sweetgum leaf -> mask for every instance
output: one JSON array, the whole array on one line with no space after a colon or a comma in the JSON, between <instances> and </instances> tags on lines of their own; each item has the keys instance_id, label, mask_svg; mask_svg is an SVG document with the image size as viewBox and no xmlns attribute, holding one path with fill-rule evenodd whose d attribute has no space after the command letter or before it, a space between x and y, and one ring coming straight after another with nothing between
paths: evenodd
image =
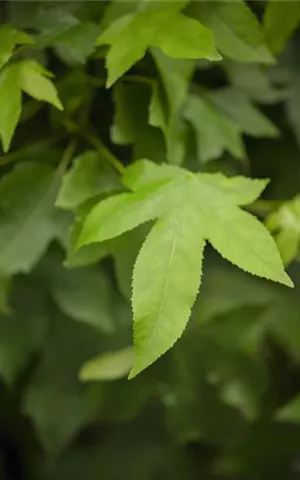
<instances>
[{"instance_id":1,"label":"sweetgum leaf","mask_svg":"<svg viewBox=\"0 0 300 480\"><path fill-rule=\"evenodd\" d=\"M296 1L277 2L269 1L266 8L264 18L264 26L267 42L272 52L277 53L281 51L287 41L299 24L300 20L300 4Z\"/></svg>"},{"instance_id":2,"label":"sweetgum leaf","mask_svg":"<svg viewBox=\"0 0 300 480\"><path fill-rule=\"evenodd\" d=\"M21 92L22 90L29 95L38 100L44 101L51 104L60 110L64 109L58 97L56 88L52 82L48 77L52 75L39 64L33 60L24 60L6 67L0 72L0 94L1 98L0 121L0 135L4 151L7 152L9 149L13 135L20 118L22 106L22 97Z\"/></svg>"},{"instance_id":3,"label":"sweetgum leaf","mask_svg":"<svg viewBox=\"0 0 300 480\"><path fill-rule=\"evenodd\" d=\"M32 60L26 60L18 64L19 70L19 78L18 82L20 87L23 91L32 97L40 101L44 101L51 104L60 110L63 110L63 107L58 97L56 88L50 79L46 77L51 75L40 65L36 62Z\"/></svg>"},{"instance_id":4,"label":"sweetgum leaf","mask_svg":"<svg viewBox=\"0 0 300 480\"><path fill-rule=\"evenodd\" d=\"M91 243L100 242L115 237L140 225L156 218L167 209L168 205L173 200L176 193L174 189L169 189L168 182L162 181L158 181L149 184L143 188L134 193L124 193L107 199L95 206L87 216L78 243L78 247Z\"/></svg>"},{"instance_id":5,"label":"sweetgum leaf","mask_svg":"<svg viewBox=\"0 0 300 480\"><path fill-rule=\"evenodd\" d=\"M0 28L0 68L9 60L13 53L14 48L19 44L29 44L34 43L30 36L23 32L17 30L10 25L2 25Z\"/></svg>"},{"instance_id":6,"label":"sweetgum leaf","mask_svg":"<svg viewBox=\"0 0 300 480\"><path fill-rule=\"evenodd\" d=\"M222 112L225 114L238 125L239 125L244 133L256 137L269 137L271 138L279 136L279 131L273 123L265 116L260 111L250 100L248 96L236 89L224 88L207 94L207 98Z\"/></svg>"},{"instance_id":7,"label":"sweetgum leaf","mask_svg":"<svg viewBox=\"0 0 300 480\"><path fill-rule=\"evenodd\" d=\"M133 273L133 290L132 299L134 318L134 331L135 353L134 363L129 378L133 378L152 363L172 346L182 334L187 322L199 288L202 266L203 253L205 242L202 232L202 226L198 219L198 213L195 207L195 192L193 188L193 180L191 177L178 193L180 201L177 207L160 218L147 238L139 254Z\"/></svg>"},{"instance_id":8,"label":"sweetgum leaf","mask_svg":"<svg viewBox=\"0 0 300 480\"><path fill-rule=\"evenodd\" d=\"M159 218L147 238L137 258L133 274L133 291L132 302L134 318L135 361L130 376L133 377L153 362L170 348L182 334L191 312L200 282L203 250L206 239L225 258L245 271L290 286L294 285L284 270L281 259L273 239L264 227L256 218L241 210L238 206L255 199L262 191L266 182L239 177L228 179L220 174L194 174L178 167L152 165L147 161L141 161L129 168L124 176L124 183L137 189L133 193L123 194L100 202L87 217L79 243L81 245L113 238L151 219ZM149 178L148 188L146 182L147 174Z\"/></svg>"},{"instance_id":9,"label":"sweetgum leaf","mask_svg":"<svg viewBox=\"0 0 300 480\"><path fill-rule=\"evenodd\" d=\"M185 113L185 117L192 125L195 132L198 150L199 162L206 162L220 157L226 149L235 157L242 160L245 156L245 152L241 135L241 128L229 117L224 115L221 111L216 109L212 103L197 95L190 95L186 104Z\"/></svg>"},{"instance_id":10,"label":"sweetgum leaf","mask_svg":"<svg viewBox=\"0 0 300 480\"><path fill-rule=\"evenodd\" d=\"M274 64L275 60L269 50L265 42L263 29L254 14L243 0L237 0L233 2L213 1L206 2L192 2L188 9L188 13L212 30L215 39L216 45L220 52L229 58L237 62Z\"/></svg>"},{"instance_id":11,"label":"sweetgum leaf","mask_svg":"<svg viewBox=\"0 0 300 480\"><path fill-rule=\"evenodd\" d=\"M157 9L124 16L112 23L104 33L98 38L98 45L109 44L110 48L107 57L108 80L106 85L110 86L133 65L144 56L148 47L159 47L166 55L176 58L185 58L189 59L204 58L211 60L218 60L221 58L215 49L211 32L199 22L171 9Z\"/></svg>"}]
</instances>

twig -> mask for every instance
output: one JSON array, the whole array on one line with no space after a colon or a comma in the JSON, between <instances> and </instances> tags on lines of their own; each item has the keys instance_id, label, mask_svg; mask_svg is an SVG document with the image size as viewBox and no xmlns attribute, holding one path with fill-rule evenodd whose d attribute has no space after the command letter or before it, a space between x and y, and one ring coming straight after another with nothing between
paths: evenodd
<instances>
[{"instance_id":1,"label":"twig","mask_svg":"<svg viewBox=\"0 0 300 480\"><path fill-rule=\"evenodd\" d=\"M57 169L57 173L60 175L64 174L67 168L69 163L72 159L76 150L78 141L77 138L72 138L68 144L67 146L60 162Z\"/></svg>"},{"instance_id":2,"label":"twig","mask_svg":"<svg viewBox=\"0 0 300 480\"><path fill-rule=\"evenodd\" d=\"M76 123L69 119L68 118L65 122L66 128L73 132L78 134L94 147L101 156L106 159L108 163L110 163L122 176L125 171L125 167L120 161L104 144L101 140L92 134L87 132L79 127Z\"/></svg>"}]
</instances>

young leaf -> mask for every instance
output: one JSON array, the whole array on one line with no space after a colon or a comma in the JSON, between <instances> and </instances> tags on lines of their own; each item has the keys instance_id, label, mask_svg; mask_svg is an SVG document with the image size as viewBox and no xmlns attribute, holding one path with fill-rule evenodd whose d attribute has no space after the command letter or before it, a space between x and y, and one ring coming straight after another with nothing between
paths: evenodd
<instances>
[{"instance_id":1,"label":"young leaf","mask_svg":"<svg viewBox=\"0 0 300 480\"><path fill-rule=\"evenodd\" d=\"M263 30L256 17L247 5L243 0L236 0L232 2L227 1L192 2L187 12L212 30L216 43L217 48L227 57L237 62L243 62L273 64L275 60L269 50L265 43Z\"/></svg>"},{"instance_id":2,"label":"young leaf","mask_svg":"<svg viewBox=\"0 0 300 480\"><path fill-rule=\"evenodd\" d=\"M255 201L261 194L269 182L268 180L256 179L249 178L241 176L237 176L229 178L220 173L212 174L206 174L204 173L199 176L202 182L209 184L213 187L217 187L219 192L225 195L227 199L238 205L246 205Z\"/></svg>"},{"instance_id":3,"label":"young leaf","mask_svg":"<svg viewBox=\"0 0 300 480\"><path fill-rule=\"evenodd\" d=\"M114 352L108 352L100 355L86 362L81 368L79 374L79 379L85 382L88 381L113 381L125 377L129 372L132 365L134 356L133 353L133 349L130 347Z\"/></svg>"},{"instance_id":4,"label":"young leaf","mask_svg":"<svg viewBox=\"0 0 300 480\"><path fill-rule=\"evenodd\" d=\"M9 60L13 53L14 48L19 44L30 44L34 43L30 36L23 32L18 31L10 25L2 25L0 28L0 68L2 68L5 63Z\"/></svg>"},{"instance_id":5,"label":"young leaf","mask_svg":"<svg viewBox=\"0 0 300 480\"><path fill-rule=\"evenodd\" d=\"M110 48L107 57L107 63L108 75L107 86L110 86L132 66L145 55L146 51L150 46L158 47L167 55L171 57L192 59L203 58L211 60L218 60L221 58L215 49L211 32L199 22L171 9L160 9L142 12L122 17L114 22L109 27L98 39L98 45L109 44Z\"/></svg>"},{"instance_id":6,"label":"young leaf","mask_svg":"<svg viewBox=\"0 0 300 480\"><path fill-rule=\"evenodd\" d=\"M21 89L26 93L32 97L40 101L44 101L51 104L60 110L63 110L63 107L58 97L56 89L54 85L50 79L46 77L51 75L48 71L44 69L41 65L36 62L32 60L26 60L18 63L19 71L19 78L18 82Z\"/></svg>"},{"instance_id":7,"label":"young leaf","mask_svg":"<svg viewBox=\"0 0 300 480\"><path fill-rule=\"evenodd\" d=\"M140 225L156 218L166 210L176 195L175 188L169 189L167 181L157 181L148 185L134 193L125 193L111 197L101 202L96 206L92 210L86 219L78 243L78 247L91 243L100 242L107 239L115 237Z\"/></svg>"},{"instance_id":8,"label":"young leaf","mask_svg":"<svg viewBox=\"0 0 300 480\"><path fill-rule=\"evenodd\" d=\"M299 24L300 20L300 5L298 1L287 1L283 2L279 1L268 1L264 17L264 26L267 42L272 52L277 53L281 51L287 41Z\"/></svg>"},{"instance_id":9,"label":"young leaf","mask_svg":"<svg viewBox=\"0 0 300 480\"><path fill-rule=\"evenodd\" d=\"M27 272L31 270L42 256L51 240L56 234L54 215L54 203L59 185L59 180L56 174L47 166L41 163L19 163L12 172L2 178L0 185L0 204L1 208L0 217L1 225L0 248L0 272L5 275L10 275L20 272Z\"/></svg>"},{"instance_id":10,"label":"young leaf","mask_svg":"<svg viewBox=\"0 0 300 480\"><path fill-rule=\"evenodd\" d=\"M0 136L2 141L3 149L6 153L9 150L10 144L21 114L22 103L21 90L34 98L50 103L60 110L64 109L57 95L56 89L54 85L46 76L52 75L34 60L25 60L6 67L0 73L0 95L1 99L0 120Z\"/></svg>"},{"instance_id":11,"label":"young leaf","mask_svg":"<svg viewBox=\"0 0 300 480\"><path fill-rule=\"evenodd\" d=\"M137 188L136 192L120 195L100 202L88 216L84 225L79 244L82 245L112 238L134 228L149 219L159 218L146 240L138 256L133 275L133 295L132 299L135 327L135 361L131 374L131 378L152 363L172 346L182 333L186 325L196 296L200 281L203 249L207 239L220 254L234 264L248 272L289 286L293 285L288 275L284 272L282 263L274 242L268 232L256 218L241 210L238 205L254 199L264 187L264 182L256 181L246 194L243 190L251 180L238 178L227 180L220 175L196 174L174 167L152 166L145 161L131 167L125 181L130 185L130 179ZM173 177L166 180L165 171L175 172ZM147 187L144 183L148 172L151 179ZM139 176L142 185L139 189Z\"/></svg>"},{"instance_id":12,"label":"young leaf","mask_svg":"<svg viewBox=\"0 0 300 480\"><path fill-rule=\"evenodd\" d=\"M199 161L206 162L218 158L227 150L235 157L239 159L243 159L245 155L241 134L241 130L239 126L203 98L195 95L190 95L188 99L184 113L185 117L192 125L195 131L198 150Z\"/></svg>"},{"instance_id":13,"label":"young leaf","mask_svg":"<svg viewBox=\"0 0 300 480\"><path fill-rule=\"evenodd\" d=\"M134 363L129 378L132 378L142 371L173 346L183 333L189 318L199 288L202 268L203 253L205 242L195 203L195 192L193 188L193 178L190 178L178 193L180 201L177 207L160 218L147 238L139 254L133 273L133 290L132 299L134 318L134 332L135 354Z\"/></svg>"}]
</instances>

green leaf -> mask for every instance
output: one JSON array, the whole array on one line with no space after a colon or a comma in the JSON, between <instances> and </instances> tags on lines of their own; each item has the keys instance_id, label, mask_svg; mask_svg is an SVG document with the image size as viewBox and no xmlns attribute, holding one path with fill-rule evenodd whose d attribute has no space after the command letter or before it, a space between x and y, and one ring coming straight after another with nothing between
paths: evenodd
<instances>
[{"instance_id":1,"label":"green leaf","mask_svg":"<svg viewBox=\"0 0 300 480\"><path fill-rule=\"evenodd\" d=\"M0 120L0 133L3 149L5 153L9 150L12 138L15 130L20 118L21 112L21 92L18 85L18 70L14 67L5 68L0 74L0 95L1 99Z\"/></svg>"},{"instance_id":2,"label":"green leaf","mask_svg":"<svg viewBox=\"0 0 300 480\"><path fill-rule=\"evenodd\" d=\"M88 324L101 332L110 333L114 330L114 324L112 316L112 302L110 286L103 272L100 270L92 268L83 268L79 270L69 271L63 268L58 269L52 280L52 292L55 300L61 311L70 317L80 322Z\"/></svg>"},{"instance_id":3,"label":"green leaf","mask_svg":"<svg viewBox=\"0 0 300 480\"><path fill-rule=\"evenodd\" d=\"M273 123L256 108L245 94L235 89L228 88L224 88L206 94L206 97L222 112L238 125L239 125L243 132L254 137L269 137L271 138L279 136L279 131Z\"/></svg>"},{"instance_id":4,"label":"green leaf","mask_svg":"<svg viewBox=\"0 0 300 480\"><path fill-rule=\"evenodd\" d=\"M109 352L102 354L95 358L86 362L81 368L79 375L80 380L85 381L111 381L125 377L130 371L133 361L134 356L133 353L133 349L130 347L114 352Z\"/></svg>"},{"instance_id":5,"label":"green leaf","mask_svg":"<svg viewBox=\"0 0 300 480\"><path fill-rule=\"evenodd\" d=\"M247 272L290 286L294 285L283 269L282 263L274 242L268 232L256 218L238 208L238 205L254 199L265 186L265 182L257 181L250 187L251 179L232 178L227 180L220 175L196 174L174 167L152 166L146 161L128 168L130 174L124 175L125 183L132 184L138 189L132 193L118 195L100 202L87 217L79 242L80 245L107 240L134 228L148 220L159 217L141 249L134 268L132 301L134 317L135 361L130 377L135 376L169 349L181 335L186 325L196 296L200 281L203 248L206 240L225 258ZM172 172L172 178L166 179L166 172ZM144 182L148 174L150 179L147 187Z\"/></svg>"},{"instance_id":6,"label":"green leaf","mask_svg":"<svg viewBox=\"0 0 300 480\"><path fill-rule=\"evenodd\" d=\"M68 12L61 8L46 8L39 11L37 15L33 16L30 23L31 28L36 28L39 32L37 39L38 44L43 46L44 48L50 46L54 47L57 54L64 61L72 65L81 64L87 60L87 57L93 53L95 46L95 42L100 32L100 28L97 24L87 20L80 21L72 12Z\"/></svg>"},{"instance_id":7,"label":"green leaf","mask_svg":"<svg viewBox=\"0 0 300 480\"><path fill-rule=\"evenodd\" d=\"M37 100L41 100L50 103L60 110L64 109L63 108L57 95L56 89L54 85L46 76L52 75L39 64L33 60L25 60L6 67L0 73L0 93L2 100L1 104L0 123L0 134L4 151L7 152L9 149L13 135L19 121L21 113L22 103L21 91L23 91Z\"/></svg>"},{"instance_id":8,"label":"green leaf","mask_svg":"<svg viewBox=\"0 0 300 480\"><path fill-rule=\"evenodd\" d=\"M52 169L41 163L26 162L18 164L13 171L2 178L0 184L0 221L1 227L0 250L0 271L2 275L10 275L20 272L28 272L35 266L45 251L50 242L56 235L54 203L59 186L59 178Z\"/></svg>"},{"instance_id":9,"label":"green leaf","mask_svg":"<svg viewBox=\"0 0 300 480\"><path fill-rule=\"evenodd\" d=\"M293 399L278 410L275 417L277 421L290 423L299 424L300 420L300 396L296 395Z\"/></svg>"},{"instance_id":10,"label":"green leaf","mask_svg":"<svg viewBox=\"0 0 300 480\"><path fill-rule=\"evenodd\" d=\"M158 129L148 124L148 114L151 92L149 86L141 84L136 85L132 85L124 83L120 83L115 86L113 94L116 109L115 110L114 121L111 130L111 138L114 143L122 145L126 145L133 144L133 160L148 156L159 162L165 161L165 147L163 135Z\"/></svg>"},{"instance_id":11,"label":"green leaf","mask_svg":"<svg viewBox=\"0 0 300 480\"><path fill-rule=\"evenodd\" d=\"M276 243L284 264L287 265L296 257L299 249L300 241L300 197L296 196L293 200L284 203L276 210L271 213L267 218L265 222L266 226L269 230L274 235Z\"/></svg>"},{"instance_id":12,"label":"green leaf","mask_svg":"<svg viewBox=\"0 0 300 480\"><path fill-rule=\"evenodd\" d=\"M87 215L78 243L78 247L91 243L100 242L115 237L140 225L156 218L166 210L175 193L174 189L168 189L168 182L162 181L157 181L148 185L134 193L125 193L111 197L101 202L93 208L91 212Z\"/></svg>"},{"instance_id":13,"label":"green leaf","mask_svg":"<svg viewBox=\"0 0 300 480\"><path fill-rule=\"evenodd\" d=\"M288 1L290 0L284 2L270 1L267 4L264 17L264 26L267 42L272 52L277 53L281 51L285 45L287 41L299 24L300 20L300 4L296 1Z\"/></svg>"},{"instance_id":14,"label":"green leaf","mask_svg":"<svg viewBox=\"0 0 300 480\"><path fill-rule=\"evenodd\" d=\"M192 178L177 192L179 200L178 206L160 218L147 238L138 256L133 273L133 290L132 299L134 318L135 359L129 378L132 378L142 371L173 346L183 333L187 323L199 288L202 266L203 252L205 243L201 224L198 220L198 213L195 207L195 193L193 189L193 180Z\"/></svg>"},{"instance_id":15,"label":"green leaf","mask_svg":"<svg viewBox=\"0 0 300 480\"><path fill-rule=\"evenodd\" d=\"M275 88L272 84L268 73L263 66L252 64L247 64L237 63L233 61L226 60L223 65L232 85L243 91L246 95L251 97L255 101L263 103L276 103L286 99L287 93L285 88Z\"/></svg>"},{"instance_id":16,"label":"green leaf","mask_svg":"<svg viewBox=\"0 0 300 480\"><path fill-rule=\"evenodd\" d=\"M0 68L2 68L5 63L9 60L12 55L16 45L21 44L30 44L34 43L30 36L23 32L18 31L10 25L2 25L0 28Z\"/></svg>"},{"instance_id":17,"label":"green leaf","mask_svg":"<svg viewBox=\"0 0 300 480\"><path fill-rule=\"evenodd\" d=\"M5 316L9 316L12 312L12 310L9 303L9 299L12 287L12 279L8 277L0 277L0 314Z\"/></svg>"},{"instance_id":18,"label":"green leaf","mask_svg":"<svg viewBox=\"0 0 300 480\"><path fill-rule=\"evenodd\" d=\"M47 78L51 74L40 65L36 62L32 60L24 60L18 64L19 72L19 79L18 81L21 89L26 93L36 99L40 101L44 101L54 106L59 110L63 110L63 107L58 97L56 89L52 81Z\"/></svg>"},{"instance_id":19,"label":"green leaf","mask_svg":"<svg viewBox=\"0 0 300 480\"><path fill-rule=\"evenodd\" d=\"M98 45L109 44L110 48L107 57L108 80L106 85L109 87L133 65L145 55L147 49L151 46L160 48L166 55L176 58L185 58L189 59L204 58L211 60L218 60L221 58L215 49L211 32L199 22L171 9L160 9L142 12L122 17L114 22L109 27L98 39Z\"/></svg>"},{"instance_id":20,"label":"green leaf","mask_svg":"<svg viewBox=\"0 0 300 480\"><path fill-rule=\"evenodd\" d=\"M207 184L199 173L198 178L201 194L201 200L199 216L203 225L204 235L221 255L235 265L244 270L255 275L274 280L292 287L292 282L283 270L281 259L273 240L269 233L257 219L248 213L241 210L235 206L231 199L221 193L218 188Z\"/></svg>"},{"instance_id":21,"label":"green leaf","mask_svg":"<svg viewBox=\"0 0 300 480\"><path fill-rule=\"evenodd\" d=\"M264 38L264 33L262 28L254 14L243 0L237 0L233 2L216 1L204 2L192 2L186 12L201 22L213 31L217 48L227 57L237 62L243 62L273 64L275 61L266 44Z\"/></svg>"},{"instance_id":22,"label":"green leaf","mask_svg":"<svg viewBox=\"0 0 300 480\"><path fill-rule=\"evenodd\" d=\"M210 103L200 96L196 95L190 95L188 99L184 113L185 117L192 125L194 129L196 137L198 152L198 158L200 162L206 162L220 157L227 149L235 158L242 159L246 156L241 135L241 128L228 117L218 110Z\"/></svg>"},{"instance_id":23,"label":"green leaf","mask_svg":"<svg viewBox=\"0 0 300 480\"><path fill-rule=\"evenodd\" d=\"M219 191L226 196L229 200L238 205L245 205L254 202L261 194L269 182L268 180L248 178L243 176L227 177L220 173L208 174L203 173L199 176L202 181L213 187L217 187Z\"/></svg>"},{"instance_id":24,"label":"green leaf","mask_svg":"<svg viewBox=\"0 0 300 480\"><path fill-rule=\"evenodd\" d=\"M77 433L94 419L99 406L99 397L98 402L90 400L86 391L78 381L78 372L82 364L92 356L99 353L102 337L93 329L85 325L72 321L55 310L51 310L51 320L43 348L40 354L40 360L27 385L26 392L22 399L22 412L31 419L40 443L49 455L56 455L72 440Z\"/></svg>"},{"instance_id":25,"label":"green leaf","mask_svg":"<svg viewBox=\"0 0 300 480\"><path fill-rule=\"evenodd\" d=\"M168 111L164 120L164 109L160 98L157 89L154 88L149 112L150 114L149 120L150 124L162 128L166 139L167 149L167 156L169 163L180 165L183 160L185 151L184 140L184 131L180 117L183 104L187 96L189 81L193 73L195 67L194 62L184 59L173 59L168 57L159 49L152 48L151 52L161 76L164 87L167 95ZM160 117L159 121L155 121L153 117L155 111Z\"/></svg>"},{"instance_id":26,"label":"green leaf","mask_svg":"<svg viewBox=\"0 0 300 480\"><path fill-rule=\"evenodd\" d=\"M139 251L145 239L146 235L149 231L148 225L142 225L134 230L122 235L114 245L111 245L111 251L113 258L116 278L119 290L124 296L124 297L130 301L132 292L131 283L134 264Z\"/></svg>"},{"instance_id":27,"label":"green leaf","mask_svg":"<svg viewBox=\"0 0 300 480\"><path fill-rule=\"evenodd\" d=\"M113 190L118 186L117 177L114 171L107 167L106 163L102 163L98 153L94 151L87 151L74 159L74 164L70 170L64 175L61 188L56 201L56 206L67 209L74 209L90 198L95 196L100 193L107 193Z\"/></svg>"},{"instance_id":28,"label":"green leaf","mask_svg":"<svg viewBox=\"0 0 300 480\"><path fill-rule=\"evenodd\" d=\"M18 374L24 370L30 360L31 355L39 349L44 339L48 323L48 320L45 308L44 299L38 285L29 286L27 282L18 282L12 304L14 312L8 317L0 317L0 374L4 381L10 384L14 382Z\"/></svg>"},{"instance_id":29,"label":"green leaf","mask_svg":"<svg viewBox=\"0 0 300 480\"><path fill-rule=\"evenodd\" d=\"M182 174L182 170L179 168L165 164L156 165L156 164L146 159L145 159L134 162L130 167L128 167L122 177L122 183L129 189L134 191L139 189L145 186L150 183L162 180L163 181L167 181L178 178Z\"/></svg>"}]
</instances>

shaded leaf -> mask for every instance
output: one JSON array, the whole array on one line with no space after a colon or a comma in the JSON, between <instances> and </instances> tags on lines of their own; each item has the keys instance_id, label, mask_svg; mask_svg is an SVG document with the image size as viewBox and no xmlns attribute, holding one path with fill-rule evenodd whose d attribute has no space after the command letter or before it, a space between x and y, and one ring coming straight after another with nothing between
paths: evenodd
<instances>
[{"instance_id":1,"label":"shaded leaf","mask_svg":"<svg viewBox=\"0 0 300 480\"><path fill-rule=\"evenodd\" d=\"M17 165L13 171L2 178L0 185L0 221L1 225L0 250L0 270L5 276L20 272L28 272L35 266L45 251L50 242L56 235L54 203L59 186L59 179L56 173L46 165L30 162Z\"/></svg>"},{"instance_id":2,"label":"shaded leaf","mask_svg":"<svg viewBox=\"0 0 300 480\"><path fill-rule=\"evenodd\" d=\"M245 152L242 140L240 126L239 126L203 98L197 95L190 95L184 112L185 118L192 124L196 137L198 152L198 157L200 162L206 162L218 158L227 150L236 158L241 159L245 157Z\"/></svg>"},{"instance_id":3,"label":"shaded leaf","mask_svg":"<svg viewBox=\"0 0 300 480\"><path fill-rule=\"evenodd\" d=\"M107 352L86 362L81 368L79 375L80 380L85 381L112 381L126 376L130 372L134 357L132 347L114 352Z\"/></svg>"},{"instance_id":4,"label":"shaded leaf","mask_svg":"<svg viewBox=\"0 0 300 480\"><path fill-rule=\"evenodd\" d=\"M264 17L264 25L267 42L270 48L274 53L278 53L282 49L289 38L297 27L300 21L300 4L296 1L288 1L283 2L269 1L267 4Z\"/></svg>"},{"instance_id":5,"label":"shaded leaf","mask_svg":"<svg viewBox=\"0 0 300 480\"><path fill-rule=\"evenodd\" d=\"M273 64L275 61L265 42L263 29L254 14L243 0L237 0L233 2L213 1L206 2L192 2L188 9L188 13L195 18L199 19L205 25L212 30L215 40L217 48L227 57L238 62L262 63Z\"/></svg>"},{"instance_id":6,"label":"shaded leaf","mask_svg":"<svg viewBox=\"0 0 300 480\"><path fill-rule=\"evenodd\" d=\"M107 193L115 189L118 185L116 173L102 163L96 151L87 151L75 158L73 167L65 174L62 181L62 185L55 204L59 207L69 209L74 209L90 198L95 196L100 193Z\"/></svg>"}]
</instances>

